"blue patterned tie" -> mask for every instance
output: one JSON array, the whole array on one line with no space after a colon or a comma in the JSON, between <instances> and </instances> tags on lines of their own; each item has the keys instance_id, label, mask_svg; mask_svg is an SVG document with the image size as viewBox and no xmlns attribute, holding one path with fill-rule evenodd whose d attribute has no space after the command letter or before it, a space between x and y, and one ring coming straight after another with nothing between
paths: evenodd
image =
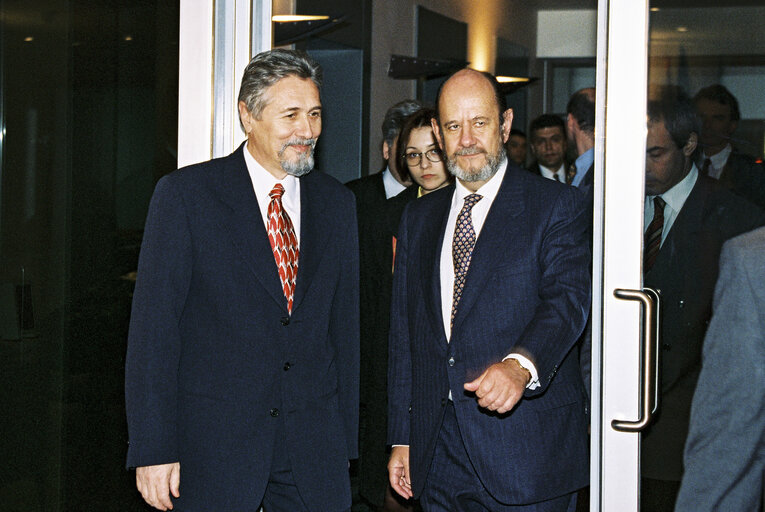
<instances>
[{"instance_id":1,"label":"blue patterned tie","mask_svg":"<svg viewBox=\"0 0 765 512\"><path fill-rule=\"evenodd\" d=\"M453 302L451 312L451 318L450 325L452 325L465 283L466 276L470 263L473 249L476 242L476 236L472 221L471 211L473 207L483 196L476 194L471 194L465 197L463 207L458 215L455 228L452 251L454 271L455 272L454 281Z\"/></svg>"}]
</instances>

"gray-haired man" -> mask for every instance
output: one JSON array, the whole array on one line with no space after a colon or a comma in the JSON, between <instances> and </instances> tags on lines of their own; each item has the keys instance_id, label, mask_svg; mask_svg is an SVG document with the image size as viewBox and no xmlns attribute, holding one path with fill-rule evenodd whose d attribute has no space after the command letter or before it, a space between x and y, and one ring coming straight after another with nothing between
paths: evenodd
<instances>
[{"instance_id":1,"label":"gray-haired man","mask_svg":"<svg viewBox=\"0 0 765 512\"><path fill-rule=\"evenodd\" d=\"M130 442L127 465L136 468L137 487L149 504L161 510L256 510L262 505L270 511L350 510L351 498L347 461L357 456L359 345L357 229L353 194L326 174L311 172L313 147L321 131L320 68L301 51L275 50L258 54L245 69L239 101L240 119L248 139L232 155L173 172L158 182L147 219L134 298L126 367L126 396Z\"/></svg>"}]
</instances>

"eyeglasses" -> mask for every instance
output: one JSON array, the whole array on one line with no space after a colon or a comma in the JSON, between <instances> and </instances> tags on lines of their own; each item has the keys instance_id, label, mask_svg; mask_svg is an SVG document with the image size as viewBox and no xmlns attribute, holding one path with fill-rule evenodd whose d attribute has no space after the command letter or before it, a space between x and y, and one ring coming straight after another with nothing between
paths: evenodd
<instances>
[{"instance_id":1,"label":"eyeglasses","mask_svg":"<svg viewBox=\"0 0 765 512\"><path fill-rule=\"evenodd\" d=\"M410 152L405 155L407 164L411 166L416 166L421 164L422 160L423 153L415 152ZM435 148L429 150L424 153L424 155L429 161L434 163L442 161L442 156L440 150Z\"/></svg>"}]
</instances>

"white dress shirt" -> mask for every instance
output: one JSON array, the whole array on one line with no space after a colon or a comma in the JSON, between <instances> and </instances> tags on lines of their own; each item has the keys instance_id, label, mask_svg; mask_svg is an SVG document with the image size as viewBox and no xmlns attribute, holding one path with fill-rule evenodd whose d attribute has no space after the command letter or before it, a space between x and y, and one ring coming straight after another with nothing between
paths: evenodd
<instances>
[{"instance_id":1,"label":"white dress shirt","mask_svg":"<svg viewBox=\"0 0 765 512\"><path fill-rule=\"evenodd\" d=\"M252 182L254 192L256 196L261 215L266 231L268 230L268 206L271 200L269 194L277 183L281 183L285 190L282 199L282 204L292 222L298 242L300 241L300 182L298 178L289 174L281 180L277 179L256 161L245 146L243 153L247 169Z\"/></svg>"},{"instance_id":2,"label":"white dress shirt","mask_svg":"<svg viewBox=\"0 0 765 512\"><path fill-rule=\"evenodd\" d=\"M395 177L392 174L389 167L385 167L387 168L383 172L383 182L387 199L397 195L407 188L406 186L397 181Z\"/></svg>"},{"instance_id":3,"label":"white dress shirt","mask_svg":"<svg viewBox=\"0 0 765 512\"><path fill-rule=\"evenodd\" d=\"M664 213L664 222L662 232L660 248L664 242L676 218L691 192L698 178L699 171L694 163L687 176L667 191L660 195L665 202ZM646 196L644 206L644 229L648 228L654 216L654 204L653 199L657 196Z\"/></svg>"},{"instance_id":4,"label":"white dress shirt","mask_svg":"<svg viewBox=\"0 0 765 512\"><path fill-rule=\"evenodd\" d=\"M732 152L732 146L728 143L726 147L713 156L708 156L703 153L699 163L703 167L704 162L708 157L710 160L710 166L708 170L708 175L713 178L719 180L729 157Z\"/></svg>"},{"instance_id":5,"label":"white dress shirt","mask_svg":"<svg viewBox=\"0 0 765 512\"><path fill-rule=\"evenodd\" d=\"M556 172L547 167L540 164L539 165L540 172L543 177L564 183L566 183L566 168L565 163L562 163L560 167Z\"/></svg>"},{"instance_id":6,"label":"white dress shirt","mask_svg":"<svg viewBox=\"0 0 765 512\"><path fill-rule=\"evenodd\" d=\"M452 255L452 247L457 217L463 206L465 197L473 193L456 179L456 187L453 194L441 251L440 262L441 305L444 330L448 341L451 336L451 315L455 274ZM471 214L474 229L477 241L488 213L501 185L507 169L507 161L505 161L495 175L475 192L483 197L472 207ZM536 368L529 359L519 354L510 354L503 359L514 358L532 375L526 388L533 389L540 386Z\"/></svg>"}]
</instances>

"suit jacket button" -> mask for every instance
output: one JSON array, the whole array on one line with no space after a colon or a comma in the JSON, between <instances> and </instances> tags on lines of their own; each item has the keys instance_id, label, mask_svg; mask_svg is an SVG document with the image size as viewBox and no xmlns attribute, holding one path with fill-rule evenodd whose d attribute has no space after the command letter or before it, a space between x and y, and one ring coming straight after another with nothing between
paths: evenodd
<instances>
[{"instance_id":1,"label":"suit jacket button","mask_svg":"<svg viewBox=\"0 0 765 512\"><path fill-rule=\"evenodd\" d=\"M446 405L447 400L446 398L442 398L441 403L442 407Z\"/></svg>"},{"instance_id":2,"label":"suit jacket button","mask_svg":"<svg viewBox=\"0 0 765 512\"><path fill-rule=\"evenodd\" d=\"M667 351L670 351L671 349L671 345L667 343L663 343L665 344L662 344L662 348Z\"/></svg>"},{"instance_id":3,"label":"suit jacket button","mask_svg":"<svg viewBox=\"0 0 765 512\"><path fill-rule=\"evenodd\" d=\"M455 361L454 357L450 357L448 361L449 366L452 367L455 365Z\"/></svg>"},{"instance_id":4,"label":"suit jacket button","mask_svg":"<svg viewBox=\"0 0 765 512\"><path fill-rule=\"evenodd\" d=\"M289 325L290 321L290 318L288 317L282 317L280 320L281 324L284 326L285 326Z\"/></svg>"},{"instance_id":5,"label":"suit jacket button","mask_svg":"<svg viewBox=\"0 0 765 512\"><path fill-rule=\"evenodd\" d=\"M284 365L283 370L285 371L287 371L291 368L291 364L288 362L287 361Z\"/></svg>"},{"instance_id":6,"label":"suit jacket button","mask_svg":"<svg viewBox=\"0 0 765 512\"><path fill-rule=\"evenodd\" d=\"M277 417L279 414L279 410L276 408L272 408L269 412L272 417Z\"/></svg>"}]
</instances>

